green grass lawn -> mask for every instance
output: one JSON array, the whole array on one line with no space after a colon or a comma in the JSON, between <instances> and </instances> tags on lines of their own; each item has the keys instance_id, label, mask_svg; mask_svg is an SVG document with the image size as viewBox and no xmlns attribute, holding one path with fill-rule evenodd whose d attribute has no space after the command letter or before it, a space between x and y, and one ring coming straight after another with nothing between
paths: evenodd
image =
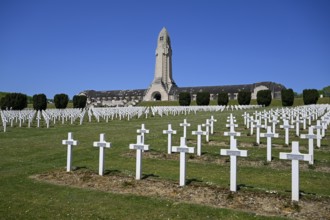
<instances>
[{"instance_id":1,"label":"green grass lawn","mask_svg":"<svg viewBox=\"0 0 330 220\"><path fill-rule=\"evenodd\" d=\"M167 124L171 123L173 128L179 132L173 136L173 144L178 145L182 130L179 125L185 117L192 125L187 131L189 141L194 142L196 137L191 135L191 131L197 129L197 124L204 123L212 114L208 112L201 112L196 115L152 117L145 119L117 120L97 123L94 119L90 124L86 116L83 125L76 124L72 125L67 124L63 125L59 122L47 129L43 123L43 128L36 128L35 123L32 128L7 127L7 133L0 131L0 219L267 219L265 217L249 213L200 205L174 202L166 199L108 193L93 190L54 185L34 180L28 176L66 168L66 146L61 145L61 140L67 139L67 132L73 132L74 137L80 144L73 149L73 166L86 168L98 172L98 149L93 147L93 141L99 140L99 133L105 133L107 141L112 142L112 148L106 150L105 169L110 170L117 170L124 174L135 175L135 157L127 157L129 143L136 143L136 131L143 122L150 133L146 135L146 143L155 154L167 153L167 136L162 134L162 130L167 129ZM290 196L291 184L291 167L288 161L279 160L279 152L290 151L290 148L273 149L274 163L280 164L282 169L272 168L266 161L266 147L254 146L255 138L247 135L249 131L243 127L242 111L234 111L236 116L242 136L237 138L239 143L247 143L248 157L238 159L243 165L238 167L238 178L237 183L245 186L241 190L263 191L274 190L281 194ZM208 144L203 141L203 157L208 157L210 161L198 162L191 160L187 160L187 178L214 184L223 187L229 187L229 164L220 165L213 162L216 158L229 159L218 154L221 148L220 143L229 143L229 138L223 136L223 132L228 130L225 126L225 121L230 112L212 113L218 120L215 124L215 134L209 137L212 144ZM300 172L300 189L308 195L318 197L330 197L330 173L317 168L330 168L330 145L328 137L322 143L322 148L315 150L316 165L303 168ZM155 174L159 179L179 181L179 161L174 160L143 158L143 174ZM307 140L300 140L301 152L307 153ZM261 166L248 165L252 161L263 161L265 165ZM273 139L273 144L284 144L284 138ZM292 133L290 140L298 140ZM271 220L277 217L266 217ZM278 130L282 136L284 131ZM264 145L265 139L260 139Z\"/></svg>"}]
</instances>

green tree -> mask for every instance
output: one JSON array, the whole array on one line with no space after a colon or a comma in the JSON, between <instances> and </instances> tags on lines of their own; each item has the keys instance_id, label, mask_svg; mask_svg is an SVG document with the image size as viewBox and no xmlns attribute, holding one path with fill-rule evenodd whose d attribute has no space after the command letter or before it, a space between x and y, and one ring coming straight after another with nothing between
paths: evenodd
<instances>
[{"instance_id":1,"label":"green tree","mask_svg":"<svg viewBox=\"0 0 330 220\"><path fill-rule=\"evenodd\" d=\"M313 104L317 104L318 98L319 98L319 94L317 90L315 89L306 89L304 90L303 91L303 100L305 105Z\"/></svg>"},{"instance_id":2,"label":"green tree","mask_svg":"<svg viewBox=\"0 0 330 220\"><path fill-rule=\"evenodd\" d=\"M189 106L191 102L191 96L189 92L181 92L179 95L179 102L180 106Z\"/></svg>"},{"instance_id":3,"label":"green tree","mask_svg":"<svg viewBox=\"0 0 330 220\"><path fill-rule=\"evenodd\" d=\"M76 108L84 108L86 105L87 101L87 97L83 95L76 95L74 96L73 97L73 107Z\"/></svg>"},{"instance_id":4,"label":"green tree","mask_svg":"<svg viewBox=\"0 0 330 220\"><path fill-rule=\"evenodd\" d=\"M209 105L210 101L210 93L208 92L198 92L196 95L196 104L199 105Z\"/></svg>"},{"instance_id":5,"label":"green tree","mask_svg":"<svg viewBox=\"0 0 330 220\"><path fill-rule=\"evenodd\" d=\"M229 100L228 93L223 92L219 92L221 93L218 93L218 97L217 101L218 105L228 105Z\"/></svg>"},{"instance_id":6,"label":"green tree","mask_svg":"<svg viewBox=\"0 0 330 220\"><path fill-rule=\"evenodd\" d=\"M249 91L242 91L238 92L238 101L239 105L249 105L251 101L251 92Z\"/></svg>"},{"instance_id":7,"label":"green tree","mask_svg":"<svg viewBox=\"0 0 330 220\"><path fill-rule=\"evenodd\" d=\"M261 90L257 92L257 101L258 105L263 105L267 107L268 106L271 104L272 98L271 91L269 90Z\"/></svg>"},{"instance_id":8,"label":"green tree","mask_svg":"<svg viewBox=\"0 0 330 220\"><path fill-rule=\"evenodd\" d=\"M286 107L287 106L292 106L294 102L294 99L295 95L294 91L290 88L291 89L282 89L281 92L281 96L282 106Z\"/></svg>"},{"instance_id":9,"label":"green tree","mask_svg":"<svg viewBox=\"0 0 330 220\"><path fill-rule=\"evenodd\" d=\"M8 109L17 110L21 110L27 107L27 95L20 93L7 93L4 98L3 96L0 101L1 110L2 109Z\"/></svg>"},{"instance_id":10,"label":"green tree","mask_svg":"<svg viewBox=\"0 0 330 220\"><path fill-rule=\"evenodd\" d=\"M324 87L323 90L324 97L330 97L330 86L326 86L328 87Z\"/></svg>"},{"instance_id":11,"label":"green tree","mask_svg":"<svg viewBox=\"0 0 330 220\"><path fill-rule=\"evenodd\" d=\"M67 94L63 94L63 93L61 94L57 94L54 96L54 100L55 106L57 109L65 109L67 106L69 99Z\"/></svg>"},{"instance_id":12,"label":"green tree","mask_svg":"<svg viewBox=\"0 0 330 220\"><path fill-rule=\"evenodd\" d=\"M33 108L36 110L45 110L47 107L47 98L45 94L35 94L33 97Z\"/></svg>"}]
</instances>

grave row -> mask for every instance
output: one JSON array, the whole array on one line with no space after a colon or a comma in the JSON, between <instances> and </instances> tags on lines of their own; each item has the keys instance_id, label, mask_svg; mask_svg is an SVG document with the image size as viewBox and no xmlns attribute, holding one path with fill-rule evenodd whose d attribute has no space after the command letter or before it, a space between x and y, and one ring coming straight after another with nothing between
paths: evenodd
<instances>
[{"instance_id":1,"label":"grave row","mask_svg":"<svg viewBox=\"0 0 330 220\"><path fill-rule=\"evenodd\" d=\"M226 126L229 128L229 132L224 132L224 136L230 136L230 149L220 149L220 155L226 156L230 156L230 190L234 192L237 190L236 180L237 174L237 156L247 157L247 150L239 150L237 147L237 140L235 137L240 136L240 132L235 132L235 127L238 127L235 117L231 114L228 118ZM195 147L188 147L186 141L187 127L191 126L186 119L180 125L183 129L183 137L180 138L180 146L172 146L172 134L176 134L176 131L172 129L171 123L168 126L168 130L163 130L163 134L168 134L168 147L167 151L169 155L173 152L180 152L180 178L179 182L180 186L185 186L186 164L185 153L195 153ZM306 161L313 161L313 155L310 151L308 154L301 154L299 151L299 142L292 142L292 151L289 153L282 152L278 155L280 159L292 160L292 200L297 201L299 200L299 160ZM149 130L145 128L144 124L142 124L140 129L136 130L138 134L136 143L132 144L129 144L129 149L136 150L136 179L140 181L142 173L142 160L143 152L149 150L149 145L145 145L145 134L149 134ZM213 123L217 121L212 115L211 119L207 119L205 124L203 124L206 128L204 132L201 128L202 124L197 126L197 131L192 131L192 135L197 135L197 155L201 156L201 136L206 135L206 141L208 141L208 135L213 133ZM99 170L99 175L103 175L104 165L104 147L109 148L111 147L111 143L104 141L104 134L100 134L100 141L93 143L93 147L100 147ZM67 161L67 171L71 171L71 156L72 146L77 144L77 141L73 140L71 132L69 133L68 140L63 140L62 143L68 146ZM278 137L277 133L272 133L270 125L267 128L267 133L264 133L264 137L267 137L267 141L274 137ZM267 160L270 160L271 156L271 144L267 144ZM329 111L324 113L323 117L326 121L330 113ZM310 139L314 139L309 133L306 137ZM311 147L314 147L312 143Z\"/></svg>"}]
</instances>

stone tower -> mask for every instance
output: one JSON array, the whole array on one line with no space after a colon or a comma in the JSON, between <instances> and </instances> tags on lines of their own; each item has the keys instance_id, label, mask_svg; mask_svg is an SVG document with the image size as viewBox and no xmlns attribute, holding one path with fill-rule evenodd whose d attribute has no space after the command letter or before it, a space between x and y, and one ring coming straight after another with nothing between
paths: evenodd
<instances>
[{"instance_id":1,"label":"stone tower","mask_svg":"<svg viewBox=\"0 0 330 220\"><path fill-rule=\"evenodd\" d=\"M148 88L144 97L144 101L163 100L161 101L170 100L169 94L172 88L177 87L172 77L172 52L170 38L168 33L165 27L161 31L158 36L157 42L156 57L154 80Z\"/></svg>"}]
</instances>

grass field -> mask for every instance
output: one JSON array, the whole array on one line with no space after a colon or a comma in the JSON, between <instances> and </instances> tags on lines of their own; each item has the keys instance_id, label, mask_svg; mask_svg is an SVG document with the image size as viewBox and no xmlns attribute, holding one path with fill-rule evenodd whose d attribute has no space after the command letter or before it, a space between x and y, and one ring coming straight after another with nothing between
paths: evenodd
<instances>
[{"instance_id":1,"label":"grass field","mask_svg":"<svg viewBox=\"0 0 330 220\"><path fill-rule=\"evenodd\" d=\"M277 217L266 217L250 213L195 204L182 203L155 197L148 197L100 192L101 191L54 185L34 180L29 176L66 168L66 147L61 144L61 140L66 139L68 132L73 132L74 138L79 141L79 145L73 149L73 166L85 168L97 172L98 168L98 150L92 146L93 141L99 140L99 133L105 133L107 141L112 142L112 148L106 150L105 165L106 170L115 170L126 175L135 175L135 157L128 157L128 144L136 142L136 131L143 122L150 133L146 135L146 144L150 145L151 151L156 154L167 153L167 136L162 134L162 130L167 129L167 124L171 123L173 128L179 132L173 138L174 145L178 145L182 130L179 125L185 117L192 125L188 130L188 139L192 144L197 137L191 135L191 131L196 129L198 124L204 123L212 114L218 121L215 125L215 134L209 138L212 144L208 144L203 141L203 157L208 158L210 162L197 163L193 160L187 160L187 179L193 179L203 183L211 183L217 186L229 187L229 163L221 165L211 162L218 158L228 159L219 155L220 148L229 148L221 146L223 142L228 144L229 138L223 136L223 132L228 130L225 126L225 121L230 112L235 114L239 125L237 131L242 132L242 137L237 137L239 144L247 145L239 148L248 150L248 157L238 159L243 165L238 168L238 184L242 185L241 191L276 191L280 194L290 197L291 181L291 167L289 162L278 159L279 152L289 152L290 148L275 147L273 151L274 163L280 165L281 169L269 165L266 161L266 147L254 146L255 136L248 136L248 131L243 126L242 111L226 112L219 113L200 112L196 115L178 116L151 117L147 119L117 120L97 123L96 121L88 122L86 117L83 125L63 125L59 122L47 129L44 124L42 128L12 127L7 127L7 133L0 132L0 219L268 219L277 219ZM305 166L300 172L300 190L305 192L305 197L330 198L330 153L329 130L321 148L315 150L316 163L312 166ZM143 174L151 174L162 180L179 181L179 161L143 158ZM290 140L299 140L301 145L301 153L307 153L307 140L300 140L291 133ZM283 145L284 138L273 139L274 145ZM262 166L253 165L253 161L264 161ZM282 138L284 131L278 130ZM265 144L265 139L260 140Z\"/></svg>"}]
</instances>

